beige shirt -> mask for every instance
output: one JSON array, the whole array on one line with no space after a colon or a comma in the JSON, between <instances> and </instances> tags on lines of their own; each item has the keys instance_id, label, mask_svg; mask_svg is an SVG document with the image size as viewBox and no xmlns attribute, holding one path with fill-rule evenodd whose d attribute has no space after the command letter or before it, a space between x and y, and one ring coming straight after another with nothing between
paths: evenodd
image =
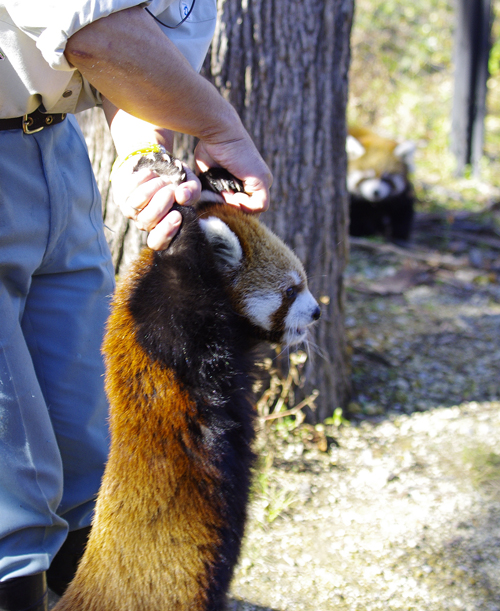
<instances>
[{"instance_id":1,"label":"beige shirt","mask_svg":"<svg viewBox=\"0 0 500 611\"><path fill-rule=\"evenodd\" d=\"M147 2L136 0L0 0L0 118L18 117L33 111L42 104L46 112L62 113L74 113L101 103L100 94L65 60L64 51L68 38L77 31L92 22L113 12L139 5L148 5L149 10L163 22L173 26L177 25L191 6L192 0L154 0ZM214 32L216 20L216 0L196 0L192 13L184 23L174 30L159 26L185 56L196 71L200 70Z\"/></svg>"}]
</instances>

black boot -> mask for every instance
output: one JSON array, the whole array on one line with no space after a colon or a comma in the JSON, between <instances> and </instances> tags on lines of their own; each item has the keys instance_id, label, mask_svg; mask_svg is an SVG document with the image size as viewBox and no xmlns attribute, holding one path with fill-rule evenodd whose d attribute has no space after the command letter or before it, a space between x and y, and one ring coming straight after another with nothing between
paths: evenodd
<instances>
[{"instance_id":1,"label":"black boot","mask_svg":"<svg viewBox=\"0 0 500 611\"><path fill-rule=\"evenodd\" d=\"M86 527L75 531L69 532L66 540L54 558L47 572L47 580L49 588L58 595L62 596L70 582L71 582L76 572L78 564L84 552L91 527Z\"/></svg>"},{"instance_id":2,"label":"black boot","mask_svg":"<svg viewBox=\"0 0 500 611\"><path fill-rule=\"evenodd\" d=\"M0 583L0 611L48 611L48 595L46 575L44 572L37 574L10 579Z\"/></svg>"}]
</instances>

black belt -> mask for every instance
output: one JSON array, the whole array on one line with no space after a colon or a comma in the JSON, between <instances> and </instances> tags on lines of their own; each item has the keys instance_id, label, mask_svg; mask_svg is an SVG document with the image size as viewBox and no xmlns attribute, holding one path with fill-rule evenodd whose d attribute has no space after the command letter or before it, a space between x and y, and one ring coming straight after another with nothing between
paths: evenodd
<instances>
[{"instance_id":1,"label":"black belt","mask_svg":"<svg viewBox=\"0 0 500 611\"><path fill-rule=\"evenodd\" d=\"M0 130L7 130L22 129L25 134L30 134L38 132L47 127L60 123L65 119L66 115L65 113L54 114L42 113L38 109L33 112L20 117L4 119L0 119Z\"/></svg>"}]
</instances>

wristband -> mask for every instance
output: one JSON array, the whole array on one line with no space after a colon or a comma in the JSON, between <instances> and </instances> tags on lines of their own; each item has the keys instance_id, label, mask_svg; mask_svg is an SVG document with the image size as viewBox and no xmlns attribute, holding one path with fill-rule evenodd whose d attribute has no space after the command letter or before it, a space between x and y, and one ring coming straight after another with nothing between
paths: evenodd
<instances>
[{"instance_id":1,"label":"wristband","mask_svg":"<svg viewBox=\"0 0 500 611\"><path fill-rule=\"evenodd\" d=\"M120 167L129 159L135 156L140 155L145 155L151 153L157 153L166 154L167 152L166 148L162 145L157 143L153 143L146 146L131 153L124 157L117 157L113 164L110 175L110 182L112 179L114 171Z\"/></svg>"}]
</instances>

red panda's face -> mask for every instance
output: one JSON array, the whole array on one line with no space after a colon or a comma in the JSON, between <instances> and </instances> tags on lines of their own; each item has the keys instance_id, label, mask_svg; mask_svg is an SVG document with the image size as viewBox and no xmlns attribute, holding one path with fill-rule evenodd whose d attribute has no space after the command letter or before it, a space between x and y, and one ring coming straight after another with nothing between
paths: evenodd
<instances>
[{"instance_id":1,"label":"red panda's face","mask_svg":"<svg viewBox=\"0 0 500 611\"><path fill-rule=\"evenodd\" d=\"M276 236L254 218L228 206L218 206L210 210L209 214L199 221L212 247L219 268L228 280L228 288L233 305L238 312L247 318L264 338L290 346L306 340L309 327L320 317L320 310L317 302L309 291L303 266L291 250Z\"/></svg>"},{"instance_id":2,"label":"red panda's face","mask_svg":"<svg viewBox=\"0 0 500 611\"><path fill-rule=\"evenodd\" d=\"M399 144L371 133L365 133L357 138L350 134L347 139L346 147L348 156L348 163L347 186L349 192L371 202L377 202L403 193L408 185L408 175L412 168L414 148L414 144L409 142Z\"/></svg>"},{"instance_id":3,"label":"red panda's face","mask_svg":"<svg viewBox=\"0 0 500 611\"><path fill-rule=\"evenodd\" d=\"M358 170L353 170L348 173L347 183L349 193L358 195L371 202L377 202L403 193L407 186L407 182L404 176L398 174L384 173L379 177L374 170L368 170L364 171Z\"/></svg>"}]
</instances>

